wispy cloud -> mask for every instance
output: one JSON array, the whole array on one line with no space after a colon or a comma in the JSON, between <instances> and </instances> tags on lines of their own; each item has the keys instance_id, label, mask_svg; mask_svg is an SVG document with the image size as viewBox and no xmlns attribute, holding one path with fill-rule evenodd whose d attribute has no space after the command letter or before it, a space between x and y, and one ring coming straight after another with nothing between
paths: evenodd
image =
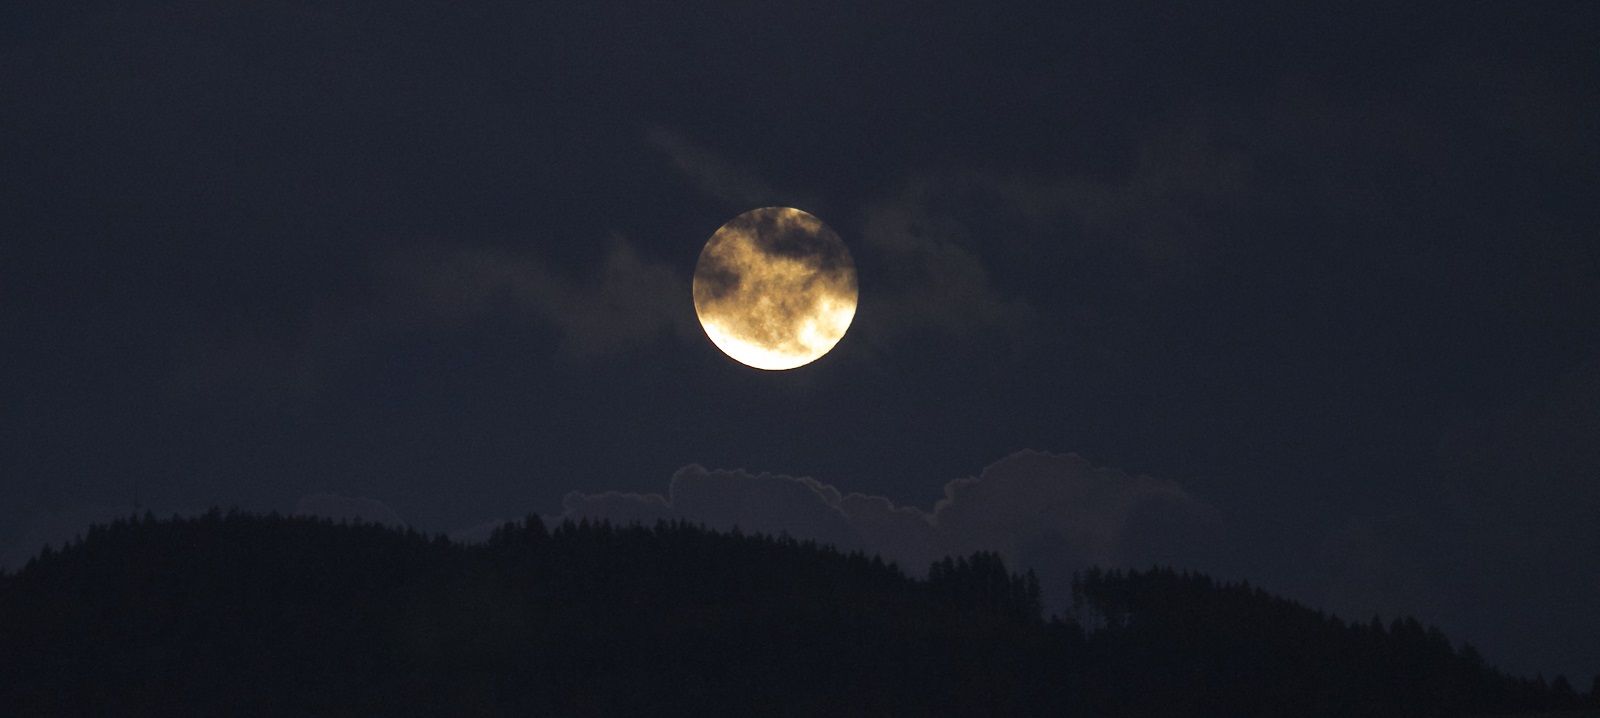
<instances>
[{"instance_id":1,"label":"wispy cloud","mask_svg":"<svg viewBox=\"0 0 1600 718\"><path fill-rule=\"evenodd\" d=\"M174 393L203 401L230 396L265 405L293 404L317 396L327 376L360 354L363 348L389 337L467 326L496 311L513 311L554 333L559 354L569 359L592 359L629 351L667 337L689 337L697 333L687 279L666 263L651 260L624 238L612 236L600 261L586 272L561 272L536 253L486 245L449 245L419 242L377 254L367 269L369 289L365 294L320 299L292 321L272 327L250 324L198 336L176 348L170 381Z\"/></svg>"},{"instance_id":2,"label":"wispy cloud","mask_svg":"<svg viewBox=\"0 0 1600 718\"><path fill-rule=\"evenodd\" d=\"M662 127L651 127L645 132L648 143L665 154L675 167L703 193L726 203L746 209L780 203L786 200L769 183L752 171L720 156L715 152L694 142L681 134ZM788 197L787 201L794 202L793 197Z\"/></svg>"}]
</instances>

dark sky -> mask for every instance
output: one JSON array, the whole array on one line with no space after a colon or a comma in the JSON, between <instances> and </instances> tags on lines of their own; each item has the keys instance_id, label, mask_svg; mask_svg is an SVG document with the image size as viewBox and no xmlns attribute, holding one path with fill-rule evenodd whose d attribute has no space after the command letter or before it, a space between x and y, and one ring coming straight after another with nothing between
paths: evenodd
<instances>
[{"instance_id":1,"label":"dark sky","mask_svg":"<svg viewBox=\"0 0 1600 718\"><path fill-rule=\"evenodd\" d=\"M270 2L5 3L0 18L0 544L12 568L41 544L132 506L183 512L215 505L388 516L429 531L462 531L521 514L661 514L819 535L915 561L939 551L994 546L1056 580L1081 564L1168 561L1251 582L1346 616L1417 614L1513 670L1596 674L1600 666L1600 272L1600 3L1278 3L756 3ZM790 373L752 371L720 355L695 325L688 281L702 243L734 214L772 204L801 207L830 223L858 260L861 301L854 326L831 355Z\"/></svg>"}]
</instances>

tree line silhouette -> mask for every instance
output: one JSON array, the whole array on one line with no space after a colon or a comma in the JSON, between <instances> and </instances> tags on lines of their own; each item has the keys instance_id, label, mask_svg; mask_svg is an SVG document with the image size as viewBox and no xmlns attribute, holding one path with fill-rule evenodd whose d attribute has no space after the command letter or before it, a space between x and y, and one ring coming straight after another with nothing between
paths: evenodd
<instances>
[{"instance_id":1,"label":"tree line silhouette","mask_svg":"<svg viewBox=\"0 0 1600 718\"><path fill-rule=\"evenodd\" d=\"M501 526L482 544L466 545L412 531L308 518L215 511L189 518L134 517L97 527L60 550L47 548L15 575L0 575L0 715L184 714L581 715L648 714L812 715L1445 716L1597 708L1597 686L1580 695L1566 679L1517 678L1494 669L1474 650L1410 619L1348 623L1252 587L1168 569L1081 572L1073 583L1073 610L1045 618L1034 575L1012 573L993 552L941 559L919 580L879 558L789 538L715 531L677 521L648 527L579 522L548 529L536 516Z\"/></svg>"}]
</instances>

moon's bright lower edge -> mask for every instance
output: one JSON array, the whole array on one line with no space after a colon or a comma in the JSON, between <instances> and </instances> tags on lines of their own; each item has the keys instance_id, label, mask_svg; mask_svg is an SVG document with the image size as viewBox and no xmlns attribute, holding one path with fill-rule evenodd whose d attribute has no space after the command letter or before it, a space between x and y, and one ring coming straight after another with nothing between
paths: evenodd
<instances>
[{"instance_id":1,"label":"moon's bright lower edge","mask_svg":"<svg viewBox=\"0 0 1600 718\"><path fill-rule=\"evenodd\" d=\"M704 245L696 267L692 290L696 313L707 336L721 351L742 364L764 370L786 370L809 364L829 352L845 334L855 315L858 295L854 263L842 240L821 220L801 210L784 207L767 207L748 211L723 224Z\"/></svg>"}]
</instances>

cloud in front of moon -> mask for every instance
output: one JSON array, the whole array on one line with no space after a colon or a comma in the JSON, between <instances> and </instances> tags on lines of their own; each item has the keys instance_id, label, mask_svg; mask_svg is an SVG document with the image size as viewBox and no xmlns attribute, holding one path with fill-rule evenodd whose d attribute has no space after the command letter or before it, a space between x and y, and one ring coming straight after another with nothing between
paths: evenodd
<instances>
[{"instance_id":1,"label":"cloud in front of moon","mask_svg":"<svg viewBox=\"0 0 1600 718\"><path fill-rule=\"evenodd\" d=\"M848 249L836 233L814 215L789 207L766 207L745 212L726 223L713 234L699 256L692 289L696 313L711 342L732 358L751 367L769 370L791 369L809 363L830 351L844 335L855 315L858 293L854 264Z\"/></svg>"}]
</instances>

